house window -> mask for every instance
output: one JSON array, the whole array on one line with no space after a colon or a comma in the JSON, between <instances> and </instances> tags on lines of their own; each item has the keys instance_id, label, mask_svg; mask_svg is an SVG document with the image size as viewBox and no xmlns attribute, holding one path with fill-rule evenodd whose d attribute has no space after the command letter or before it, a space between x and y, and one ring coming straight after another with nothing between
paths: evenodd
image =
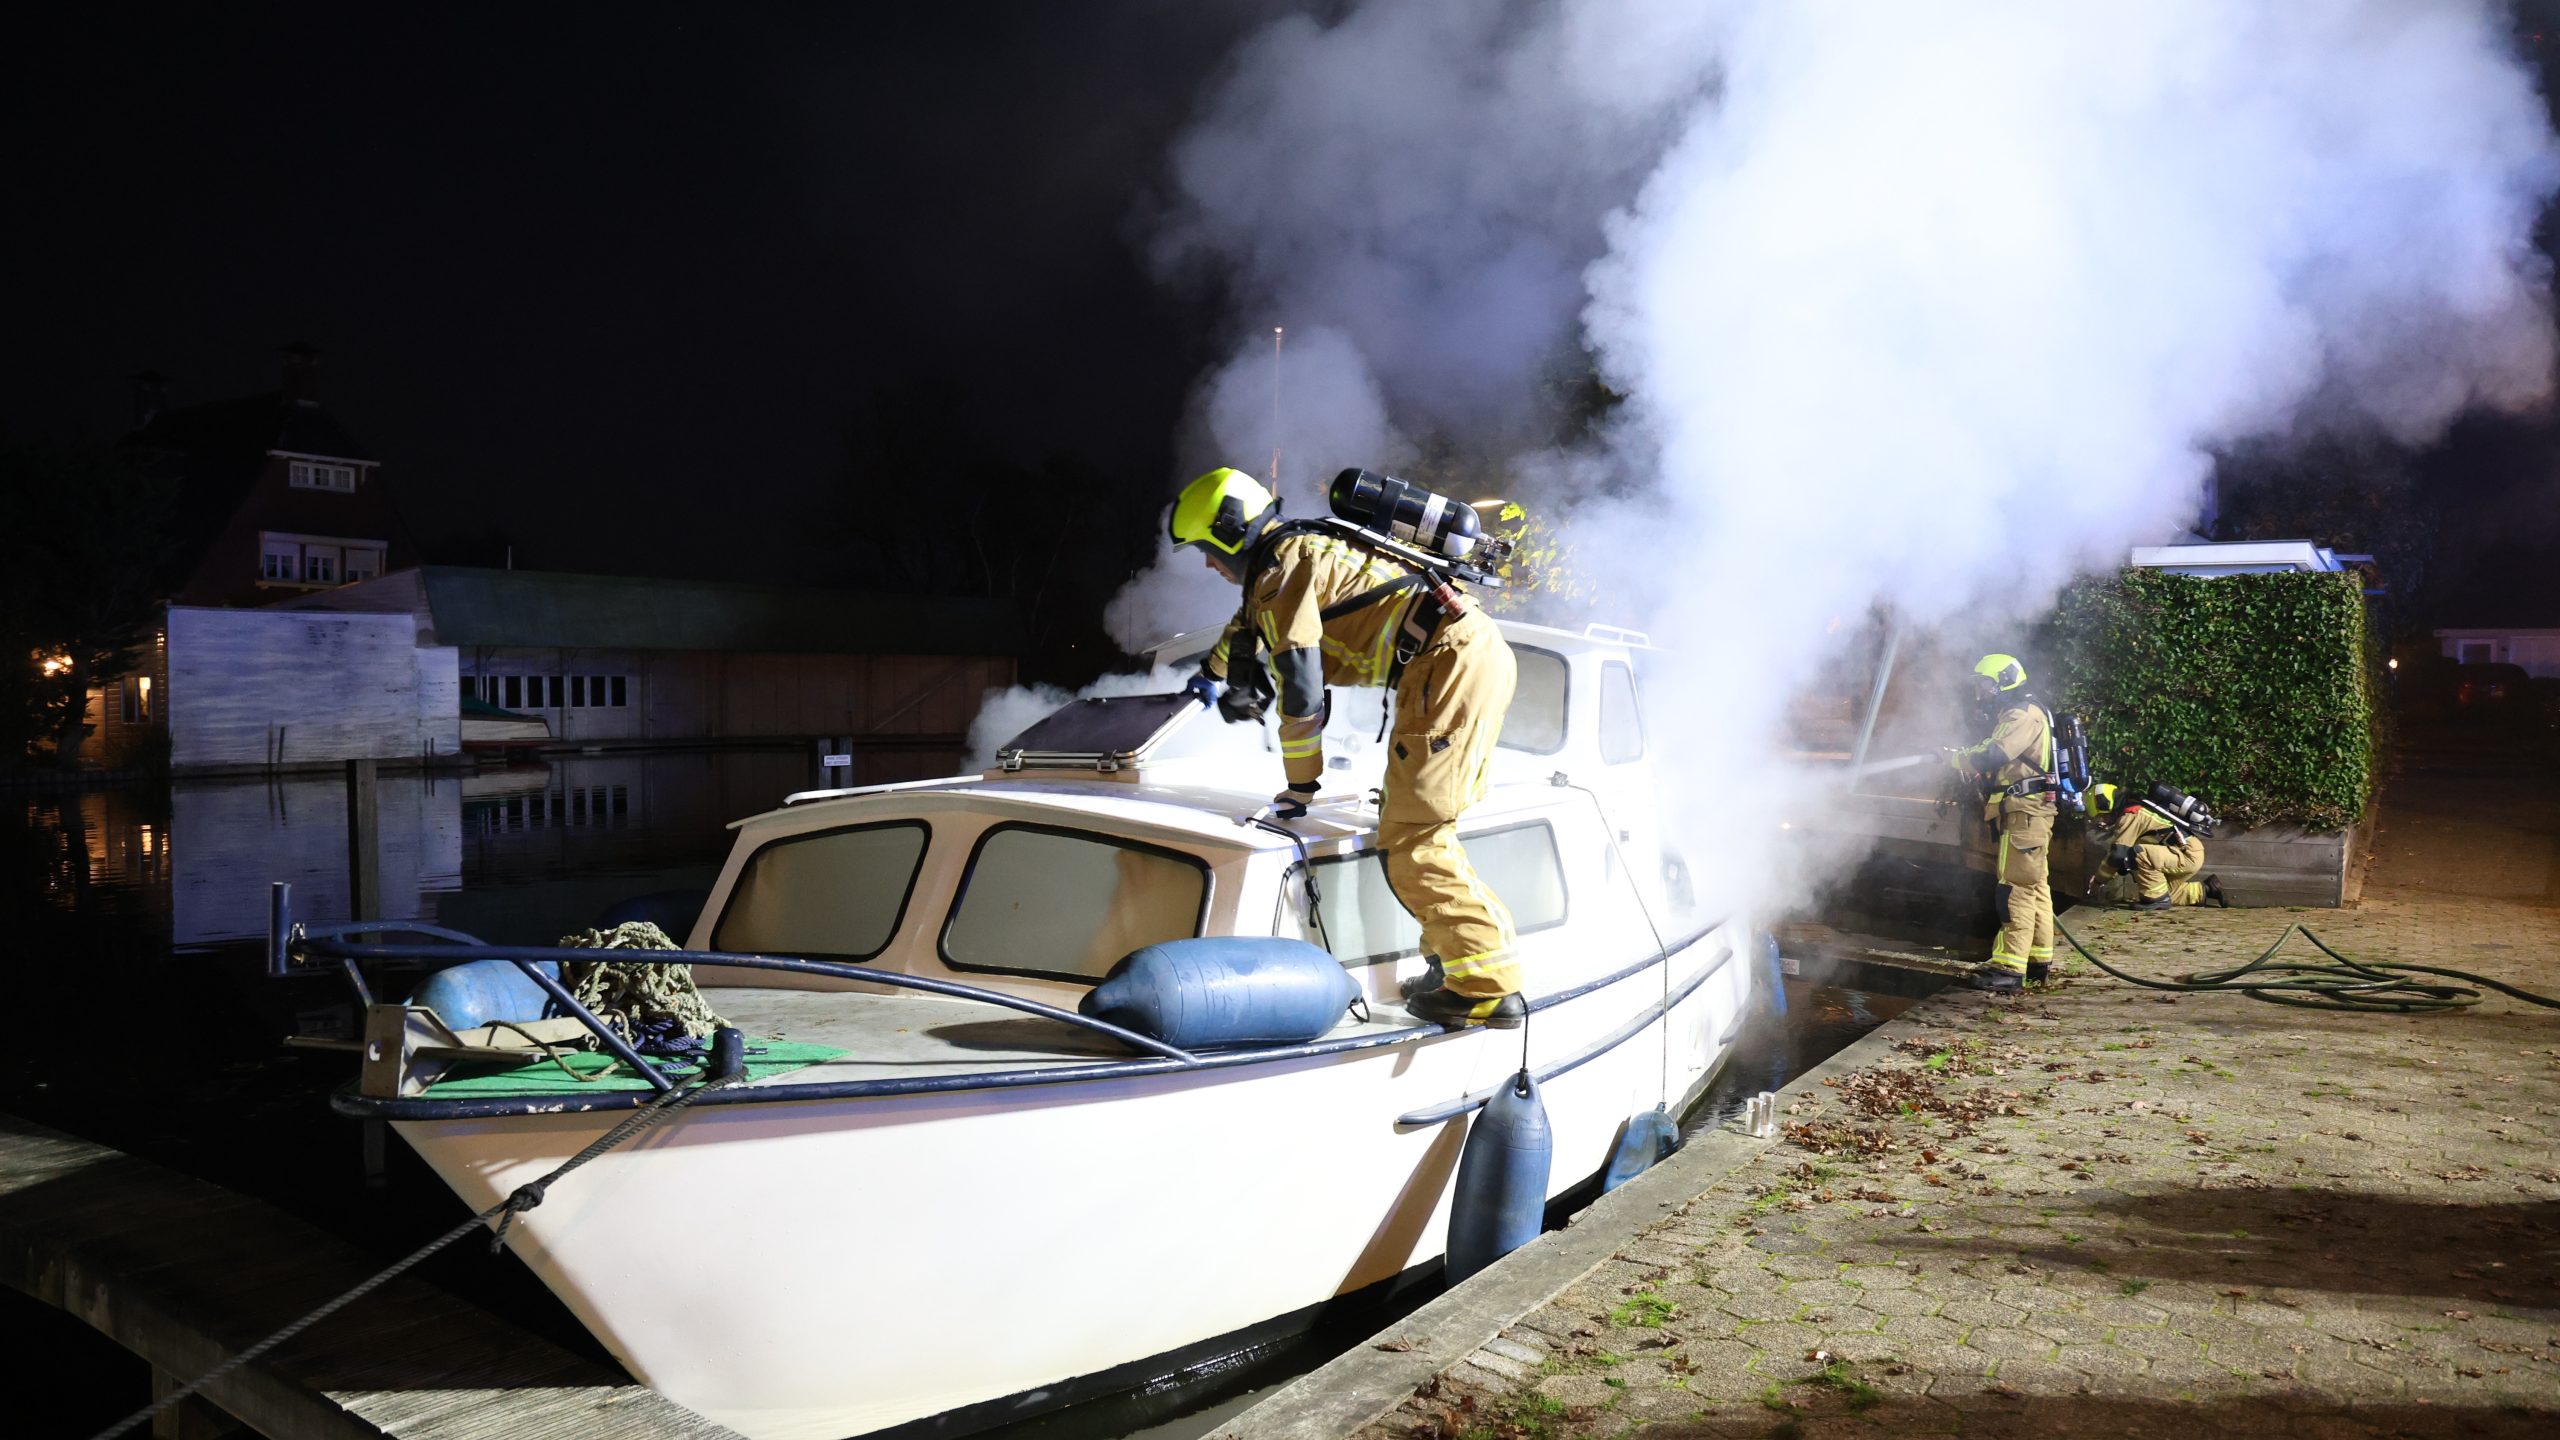
<instances>
[{"instance_id":1,"label":"house window","mask_svg":"<svg viewBox=\"0 0 2560 1440\"><path fill-rule=\"evenodd\" d=\"M289 486L293 488L351 493L356 489L357 471L356 466L297 460L289 464Z\"/></svg>"},{"instance_id":2,"label":"house window","mask_svg":"<svg viewBox=\"0 0 2560 1440\"><path fill-rule=\"evenodd\" d=\"M2485 664L2494 662L2493 641L2461 641L2459 645L2458 661L2463 664Z\"/></svg>"},{"instance_id":3,"label":"house window","mask_svg":"<svg viewBox=\"0 0 2560 1440\"><path fill-rule=\"evenodd\" d=\"M504 698L503 707L512 710L520 709L523 705L522 684L522 677L511 675L502 678Z\"/></svg>"},{"instance_id":4,"label":"house window","mask_svg":"<svg viewBox=\"0 0 2560 1440\"><path fill-rule=\"evenodd\" d=\"M556 709L563 707L565 698L565 677L555 674L547 677L548 707Z\"/></svg>"},{"instance_id":5,"label":"house window","mask_svg":"<svg viewBox=\"0 0 2560 1440\"><path fill-rule=\"evenodd\" d=\"M584 708L588 706L587 691L587 678L583 675L569 676L569 704L575 708Z\"/></svg>"},{"instance_id":6,"label":"house window","mask_svg":"<svg viewBox=\"0 0 2560 1440\"><path fill-rule=\"evenodd\" d=\"M152 679L147 676L128 676L121 682L121 719L126 724L148 723L151 719L151 701Z\"/></svg>"},{"instance_id":7,"label":"house window","mask_svg":"<svg viewBox=\"0 0 2560 1440\"><path fill-rule=\"evenodd\" d=\"M336 551L316 548L306 548L303 557L303 580L307 583L334 583L337 561Z\"/></svg>"},{"instance_id":8,"label":"house window","mask_svg":"<svg viewBox=\"0 0 2560 1440\"><path fill-rule=\"evenodd\" d=\"M609 678L610 696L610 705L615 708L623 708L626 703L625 677L618 675Z\"/></svg>"},{"instance_id":9,"label":"house window","mask_svg":"<svg viewBox=\"0 0 2560 1440\"><path fill-rule=\"evenodd\" d=\"M298 542L270 538L262 538L261 578L266 580L292 582L299 578L301 551Z\"/></svg>"},{"instance_id":10,"label":"house window","mask_svg":"<svg viewBox=\"0 0 2560 1440\"><path fill-rule=\"evenodd\" d=\"M344 575L345 582L351 584L370 579L381 573L382 551L350 548L345 552Z\"/></svg>"}]
</instances>

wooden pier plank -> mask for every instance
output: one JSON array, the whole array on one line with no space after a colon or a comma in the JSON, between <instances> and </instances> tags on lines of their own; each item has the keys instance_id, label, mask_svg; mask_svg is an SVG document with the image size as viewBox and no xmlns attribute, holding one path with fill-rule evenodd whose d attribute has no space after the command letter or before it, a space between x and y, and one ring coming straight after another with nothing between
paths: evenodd
<instances>
[{"instance_id":1,"label":"wooden pier plank","mask_svg":"<svg viewBox=\"0 0 2560 1440\"><path fill-rule=\"evenodd\" d=\"M245 1196L11 1116L0 1115L0 1281L77 1316L170 1376L193 1377L379 1270L379 1263L316 1228ZM737 1440L733 1433L610 1370L550 1344L412 1277L403 1276L208 1390L207 1397L269 1440L480 1440L484 1437Z\"/></svg>"}]
</instances>

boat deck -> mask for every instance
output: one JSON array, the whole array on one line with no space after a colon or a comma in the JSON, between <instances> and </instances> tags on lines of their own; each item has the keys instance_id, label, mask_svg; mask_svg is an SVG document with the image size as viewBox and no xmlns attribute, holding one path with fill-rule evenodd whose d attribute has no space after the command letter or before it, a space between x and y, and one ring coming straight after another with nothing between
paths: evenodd
<instances>
[{"instance_id":1,"label":"boat deck","mask_svg":"<svg viewBox=\"0 0 2560 1440\"><path fill-rule=\"evenodd\" d=\"M1011 1013L978 1003L936 997L749 987L706 987L702 993L712 1009L745 1032L751 1046L761 1039L783 1039L841 1050L841 1055L754 1082L750 1088L854 1080L885 1080L1055 1067L1080 1061L1101 1063L1130 1061L1134 1053L1106 1036L1039 1016ZM1380 1010L1371 1022L1346 1021L1327 1033L1326 1040L1396 1033L1413 1027L1398 1011Z\"/></svg>"}]
</instances>

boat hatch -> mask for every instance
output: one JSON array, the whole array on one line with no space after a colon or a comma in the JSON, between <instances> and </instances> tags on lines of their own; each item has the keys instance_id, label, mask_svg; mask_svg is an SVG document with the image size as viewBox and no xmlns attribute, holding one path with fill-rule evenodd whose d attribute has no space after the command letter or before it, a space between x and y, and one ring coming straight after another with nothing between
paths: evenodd
<instances>
[{"instance_id":1,"label":"boat hatch","mask_svg":"<svg viewBox=\"0 0 2560 1440\"><path fill-rule=\"evenodd\" d=\"M996 752L999 771L1060 770L1115 774L1135 771L1169 738L1202 710L1197 700L1186 692L1112 697L1089 697L1069 702L1010 740Z\"/></svg>"}]
</instances>

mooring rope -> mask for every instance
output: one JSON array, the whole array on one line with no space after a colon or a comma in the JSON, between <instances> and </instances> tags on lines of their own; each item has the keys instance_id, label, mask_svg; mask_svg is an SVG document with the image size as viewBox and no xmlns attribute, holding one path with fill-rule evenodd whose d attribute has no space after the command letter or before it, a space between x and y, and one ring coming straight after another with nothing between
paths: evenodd
<instances>
[{"instance_id":1,"label":"mooring rope","mask_svg":"<svg viewBox=\"0 0 2560 1440\"><path fill-rule=\"evenodd\" d=\"M710 1092L747 1078L743 1068L737 1074L662 1094L634 1112L550 1173L516 1188L505 1199L467 1219L415 1251L236 1354L202 1376L100 1432L94 1440L115 1440L250 1364L341 1309L371 1293L492 1220L499 1222L490 1242L493 1253L503 1249L513 1218L541 1204L548 1187L587 1163L626 1142Z\"/></svg>"},{"instance_id":2,"label":"mooring rope","mask_svg":"<svg viewBox=\"0 0 2560 1440\"><path fill-rule=\"evenodd\" d=\"M2113 978L2144 988L2169 991L2239 993L2258 1000L2295 1007L2365 1013L2439 1013L2478 1004L2484 987L2537 1006L2560 1009L2560 1001L2470 972L2415 963L2360 961L2341 955L2299 922L2289 925L2276 941L2247 963L2231 968L2196 970L2165 982L2134 975L2106 963L2059 922L2055 928L2080 956ZM2296 932L2336 963L2277 961L2273 958ZM2414 974L2438 976L2455 983L2432 983L2414 978Z\"/></svg>"}]
</instances>

